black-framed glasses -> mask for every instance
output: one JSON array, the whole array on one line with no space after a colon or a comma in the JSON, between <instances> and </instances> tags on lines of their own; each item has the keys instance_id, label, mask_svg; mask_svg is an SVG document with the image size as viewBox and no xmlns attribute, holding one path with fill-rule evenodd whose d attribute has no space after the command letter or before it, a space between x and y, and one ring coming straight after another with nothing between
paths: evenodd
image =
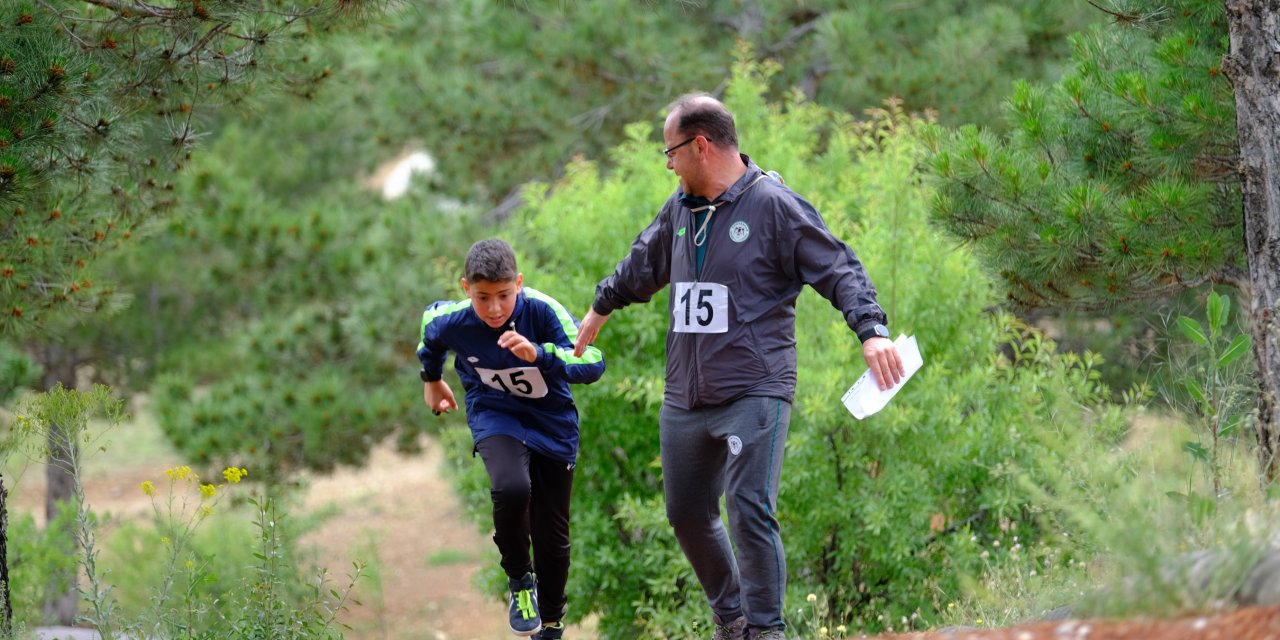
<instances>
[{"instance_id":1,"label":"black-framed glasses","mask_svg":"<svg viewBox=\"0 0 1280 640\"><path fill-rule=\"evenodd\" d=\"M663 154L670 160L673 156L674 152L680 148L687 145L695 140L699 136L695 135L678 144L663 150Z\"/></svg>"}]
</instances>

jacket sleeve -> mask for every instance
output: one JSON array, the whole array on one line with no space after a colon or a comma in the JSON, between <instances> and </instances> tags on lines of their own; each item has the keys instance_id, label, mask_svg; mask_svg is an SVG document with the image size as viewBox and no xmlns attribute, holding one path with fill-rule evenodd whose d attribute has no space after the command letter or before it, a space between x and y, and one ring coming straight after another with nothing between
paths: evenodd
<instances>
[{"instance_id":1,"label":"jacket sleeve","mask_svg":"<svg viewBox=\"0 0 1280 640\"><path fill-rule=\"evenodd\" d=\"M426 378L430 381L436 381L442 379L445 362L449 348L441 339L441 332L448 316L444 309L448 303L442 302L436 302L425 309L422 316L420 331L420 341L417 347L417 356L422 365L422 370L426 372Z\"/></svg>"},{"instance_id":2,"label":"jacket sleeve","mask_svg":"<svg viewBox=\"0 0 1280 640\"><path fill-rule=\"evenodd\" d=\"M791 261L797 277L817 291L843 313L847 325L859 336L869 334L876 323L887 324L887 316L878 304L876 291L863 266L850 247L832 233L814 207L802 198L795 196L788 213L783 216L782 233L787 236L781 245L792 252Z\"/></svg>"},{"instance_id":3,"label":"jacket sleeve","mask_svg":"<svg viewBox=\"0 0 1280 640\"><path fill-rule=\"evenodd\" d=\"M574 356L574 344L577 338L577 320L556 300L544 294L531 292L526 288L526 293L532 293L532 297L544 303L539 314L538 356L534 363L547 377L562 377L571 383L589 384L598 380L605 372L605 362L601 351L593 345L587 347L581 356Z\"/></svg>"},{"instance_id":4,"label":"jacket sleeve","mask_svg":"<svg viewBox=\"0 0 1280 640\"><path fill-rule=\"evenodd\" d=\"M618 263L613 273L598 284L595 299L592 306L597 313L605 315L633 303L644 303L669 283L671 265L673 204L674 196L663 207L655 218L633 241L629 254Z\"/></svg>"}]
</instances>

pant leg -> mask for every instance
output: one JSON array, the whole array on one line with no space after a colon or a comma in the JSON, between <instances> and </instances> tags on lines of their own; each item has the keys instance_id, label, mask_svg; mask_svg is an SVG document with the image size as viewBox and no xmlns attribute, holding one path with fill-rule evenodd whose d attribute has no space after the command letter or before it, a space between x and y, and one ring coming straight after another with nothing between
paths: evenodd
<instances>
[{"instance_id":1,"label":"pant leg","mask_svg":"<svg viewBox=\"0 0 1280 640\"><path fill-rule=\"evenodd\" d=\"M729 622L741 616L738 567L729 538L720 517L719 500L724 491L724 473L728 449L725 440L713 438L708 432L707 421L713 410L688 411L664 404L660 412L660 444L667 518L682 549L703 588L709 604L718 621Z\"/></svg>"},{"instance_id":2,"label":"pant leg","mask_svg":"<svg viewBox=\"0 0 1280 640\"><path fill-rule=\"evenodd\" d=\"M780 399L763 397L747 397L728 405L715 426L714 435L725 438L730 444L725 477L726 504L740 575L743 610L751 630L784 629L783 614L786 585L786 561L776 513L778 490L790 417L790 404Z\"/></svg>"},{"instance_id":3,"label":"pant leg","mask_svg":"<svg viewBox=\"0 0 1280 640\"><path fill-rule=\"evenodd\" d=\"M502 567L510 578L519 578L532 570L530 555L530 530L529 511L531 495L530 462L530 451L522 442L510 436L499 435L486 438L475 445L483 460L491 481L491 498L493 503L494 541L500 551Z\"/></svg>"},{"instance_id":4,"label":"pant leg","mask_svg":"<svg viewBox=\"0 0 1280 640\"><path fill-rule=\"evenodd\" d=\"M530 452L530 474L532 485L530 513L533 559L537 580L540 612L544 621L563 621L567 602L565 591L570 562L570 508L574 469L568 463L543 456L535 452Z\"/></svg>"}]
</instances>

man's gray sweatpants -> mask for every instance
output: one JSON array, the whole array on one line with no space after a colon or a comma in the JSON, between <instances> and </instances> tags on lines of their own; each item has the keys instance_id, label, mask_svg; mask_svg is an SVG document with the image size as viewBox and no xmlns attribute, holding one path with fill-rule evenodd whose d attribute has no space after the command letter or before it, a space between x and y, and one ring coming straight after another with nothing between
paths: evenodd
<instances>
[{"instance_id":1,"label":"man's gray sweatpants","mask_svg":"<svg viewBox=\"0 0 1280 640\"><path fill-rule=\"evenodd\" d=\"M660 443L667 516L679 542L703 588L718 622L727 623L745 614L750 629L781 628L786 576L785 557L775 514L783 456L788 431L791 404L778 398L746 397L718 407L683 410L664 403L660 412ZM725 497L731 533L737 556L720 519L719 499Z\"/></svg>"}]
</instances>

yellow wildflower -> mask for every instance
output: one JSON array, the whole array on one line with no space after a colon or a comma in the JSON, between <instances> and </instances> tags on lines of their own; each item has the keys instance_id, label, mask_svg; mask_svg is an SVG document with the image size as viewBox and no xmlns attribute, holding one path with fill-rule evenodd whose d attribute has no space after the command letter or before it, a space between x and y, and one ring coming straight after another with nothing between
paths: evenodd
<instances>
[{"instance_id":1,"label":"yellow wildflower","mask_svg":"<svg viewBox=\"0 0 1280 640\"><path fill-rule=\"evenodd\" d=\"M807 597L807 601L811 603L817 602L817 598L816 594L810 593Z\"/></svg>"},{"instance_id":2,"label":"yellow wildflower","mask_svg":"<svg viewBox=\"0 0 1280 640\"><path fill-rule=\"evenodd\" d=\"M213 497L216 493L216 487L212 484L202 484L199 488L202 498L203 499L209 499Z\"/></svg>"},{"instance_id":3,"label":"yellow wildflower","mask_svg":"<svg viewBox=\"0 0 1280 640\"><path fill-rule=\"evenodd\" d=\"M149 496L155 496L156 490L154 483L150 481L145 481L141 483L141 488L144 493Z\"/></svg>"},{"instance_id":4,"label":"yellow wildflower","mask_svg":"<svg viewBox=\"0 0 1280 640\"><path fill-rule=\"evenodd\" d=\"M244 477L248 475L248 471L242 468L229 467L223 470L222 474L226 481L233 484L239 483Z\"/></svg>"},{"instance_id":5,"label":"yellow wildflower","mask_svg":"<svg viewBox=\"0 0 1280 640\"><path fill-rule=\"evenodd\" d=\"M165 473L171 480L184 480L194 478L194 474L189 466L183 465L184 466L174 467L166 470Z\"/></svg>"},{"instance_id":6,"label":"yellow wildflower","mask_svg":"<svg viewBox=\"0 0 1280 640\"><path fill-rule=\"evenodd\" d=\"M162 536L161 541L162 545L167 546L171 545L170 544L170 540L168 536Z\"/></svg>"},{"instance_id":7,"label":"yellow wildflower","mask_svg":"<svg viewBox=\"0 0 1280 640\"><path fill-rule=\"evenodd\" d=\"M210 516L213 512L212 506L205 505L200 508L200 514L202 518Z\"/></svg>"}]
</instances>

